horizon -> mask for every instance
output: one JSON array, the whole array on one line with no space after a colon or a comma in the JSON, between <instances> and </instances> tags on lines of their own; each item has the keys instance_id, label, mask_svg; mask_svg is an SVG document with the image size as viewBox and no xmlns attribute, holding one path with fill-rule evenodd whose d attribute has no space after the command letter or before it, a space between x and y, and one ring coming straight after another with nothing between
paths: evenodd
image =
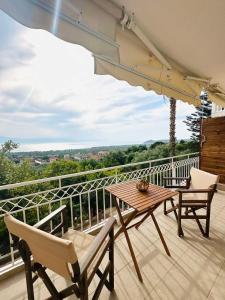
<instances>
[{"instance_id":1,"label":"horizon","mask_svg":"<svg viewBox=\"0 0 225 300\"><path fill-rule=\"evenodd\" d=\"M0 131L0 143L10 139L20 144L20 152L28 151L55 150L63 149L65 145L74 147L90 145L94 146L107 145L140 144L147 140L163 140L169 138L169 102L167 98L152 91L146 91L141 87L134 87L123 81L117 80L111 76L94 75L94 64L92 54L81 46L68 43L57 38L46 31L27 28L0 11L0 36L2 42L0 46L1 63L0 86L0 101L2 108L0 115L1 124ZM182 120L196 109L193 106L177 100L176 135L177 139L187 139L191 136Z\"/></svg>"},{"instance_id":2,"label":"horizon","mask_svg":"<svg viewBox=\"0 0 225 300\"><path fill-rule=\"evenodd\" d=\"M38 150L42 147L47 145L46 144L42 144L40 147L38 143L38 148L34 150L28 150L27 151L22 148L22 150L18 150L20 149L20 144L18 148L12 151L13 154L22 153L26 153L45 152L69 151L76 150L90 150L98 148L114 148L119 147L117 148L124 147L129 147L139 145L146 145L147 147L156 142L162 142L166 144L168 144L169 140L160 139L158 140L152 140L152 139L141 143L123 144L113 144L105 145L107 144L92 145L88 144L84 145L77 144L75 148L75 144L74 147L60 148L62 147L58 148L56 147L57 143L55 144L53 144L54 149L52 148L47 148L44 150ZM178 142L182 140L189 141L191 140L189 139L180 139L176 141ZM23 145L25 148L26 149L26 145ZM33 144L33 146L37 146L34 144ZM32 148L34 149L36 147ZM72 144L67 144L70 145Z\"/></svg>"}]
</instances>

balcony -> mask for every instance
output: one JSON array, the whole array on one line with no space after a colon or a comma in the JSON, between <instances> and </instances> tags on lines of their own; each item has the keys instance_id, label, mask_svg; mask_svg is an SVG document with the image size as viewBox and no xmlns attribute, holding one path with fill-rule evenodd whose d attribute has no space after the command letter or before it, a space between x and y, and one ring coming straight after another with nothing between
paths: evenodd
<instances>
[{"instance_id":1,"label":"balcony","mask_svg":"<svg viewBox=\"0 0 225 300\"><path fill-rule=\"evenodd\" d=\"M115 242L115 292L110 295L107 289L103 289L100 299L180 299L184 297L191 299L222 299L225 292L224 284L225 272L225 246L224 242L225 230L223 225L225 211L224 192L218 190L213 201L211 222L210 239L202 238L196 223L190 220L184 220L183 227L185 235L184 239L178 238L176 221L173 214L165 217L160 206L157 210L156 216L171 253L173 257L168 257L165 253L156 231L150 220L145 222L137 231L134 227L129 233L143 277L144 283L142 284L138 281L125 239L122 234ZM161 185L163 176L188 176L191 166L198 167L199 160L198 153L186 155L96 170L27 182L0 187L2 191L7 191L9 198L0 201L1 220L7 210L24 221L29 222L29 215L33 216L35 222L60 205L65 203L69 207L70 226L78 229L87 231L94 234L104 223L108 216L116 214L111 197L105 191L105 187L113 183L143 178L147 178L153 183ZM1 250L5 252L1 257L0 297L6 299L26 299L26 289L24 273L22 271L22 263L16 251L6 243ZM43 299L49 296L47 291L39 280L35 283L35 292L37 299ZM67 284L65 280L51 273L57 286L61 288ZM89 290L91 295L97 282L97 278ZM122 206L123 214L129 213L129 208ZM24 194L25 185L30 193ZM76 299L74 296L69 299Z\"/></svg>"}]
</instances>

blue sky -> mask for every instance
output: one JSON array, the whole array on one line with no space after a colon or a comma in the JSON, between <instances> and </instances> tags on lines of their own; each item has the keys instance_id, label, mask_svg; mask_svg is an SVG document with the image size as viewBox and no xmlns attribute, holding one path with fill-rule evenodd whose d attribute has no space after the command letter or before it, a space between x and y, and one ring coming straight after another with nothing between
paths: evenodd
<instances>
[{"instance_id":1,"label":"blue sky","mask_svg":"<svg viewBox=\"0 0 225 300\"><path fill-rule=\"evenodd\" d=\"M140 87L132 87L126 82L117 80L110 76L100 76L94 75L94 65L91 53L82 47L64 42L46 31L29 29L19 24L0 11L0 103L1 107L0 114L0 143L10 138L20 143L20 151L59 149L104 145L141 143L150 139L167 139L169 130L169 103L167 98L157 95L153 92L146 91ZM189 134L183 122L185 116L193 112L194 107L178 101L177 108L177 138L188 138Z\"/></svg>"}]
</instances>

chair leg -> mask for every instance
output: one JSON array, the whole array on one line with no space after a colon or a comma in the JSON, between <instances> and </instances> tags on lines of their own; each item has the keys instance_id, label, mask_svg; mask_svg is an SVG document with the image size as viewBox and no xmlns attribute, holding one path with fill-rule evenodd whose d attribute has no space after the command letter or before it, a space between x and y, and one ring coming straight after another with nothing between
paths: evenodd
<instances>
[{"instance_id":1,"label":"chair leg","mask_svg":"<svg viewBox=\"0 0 225 300\"><path fill-rule=\"evenodd\" d=\"M211 206L209 203L207 207L206 223L206 228L204 236L208 238L209 236L210 222L211 207Z\"/></svg>"},{"instance_id":2,"label":"chair leg","mask_svg":"<svg viewBox=\"0 0 225 300\"><path fill-rule=\"evenodd\" d=\"M87 272L85 272L85 273L82 277L79 283L80 297L81 300L88 300L88 287L87 276Z\"/></svg>"},{"instance_id":3,"label":"chair leg","mask_svg":"<svg viewBox=\"0 0 225 300\"><path fill-rule=\"evenodd\" d=\"M61 299L61 297L59 293L52 282L42 266L40 264L36 263L34 265L34 270L37 271L38 275L42 280L51 295L52 295L53 299Z\"/></svg>"},{"instance_id":4,"label":"chair leg","mask_svg":"<svg viewBox=\"0 0 225 300\"><path fill-rule=\"evenodd\" d=\"M25 270L26 282L27 288L28 300L34 300L33 280L32 277L32 269L31 260L29 252L29 248L27 244L24 240L21 240L18 245L19 251L22 258L24 262Z\"/></svg>"},{"instance_id":5,"label":"chair leg","mask_svg":"<svg viewBox=\"0 0 225 300\"><path fill-rule=\"evenodd\" d=\"M113 227L109 234L110 241L109 252L110 269L109 272L109 285L110 291L113 291L114 289L114 230Z\"/></svg>"},{"instance_id":6,"label":"chair leg","mask_svg":"<svg viewBox=\"0 0 225 300\"><path fill-rule=\"evenodd\" d=\"M184 235L182 228L181 221L182 208L180 204L178 207L178 235L179 237L183 237Z\"/></svg>"},{"instance_id":7,"label":"chair leg","mask_svg":"<svg viewBox=\"0 0 225 300\"><path fill-rule=\"evenodd\" d=\"M166 204L167 200L165 201L164 202L164 215L167 215Z\"/></svg>"},{"instance_id":8,"label":"chair leg","mask_svg":"<svg viewBox=\"0 0 225 300\"><path fill-rule=\"evenodd\" d=\"M200 221L195 211L196 210L192 208L192 211L198 226L203 236L205 236L205 233Z\"/></svg>"},{"instance_id":9,"label":"chair leg","mask_svg":"<svg viewBox=\"0 0 225 300\"><path fill-rule=\"evenodd\" d=\"M178 216L177 211L176 211L173 199L171 198L170 202L171 201L172 208L174 208L174 212L173 210L175 217L175 218L178 224L178 218L179 220ZM181 226L180 229L181 235L179 233L179 237L180 236L184 236L183 230Z\"/></svg>"}]
</instances>

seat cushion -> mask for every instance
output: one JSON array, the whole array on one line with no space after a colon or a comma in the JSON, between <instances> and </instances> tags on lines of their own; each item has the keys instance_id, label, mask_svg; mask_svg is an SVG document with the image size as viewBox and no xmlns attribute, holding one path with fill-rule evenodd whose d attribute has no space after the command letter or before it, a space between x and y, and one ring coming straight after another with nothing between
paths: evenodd
<instances>
[{"instance_id":1,"label":"seat cushion","mask_svg":"<svg viewBox=\"0 0 225 300\"><path fill-rule=\"evenodd\" d=\"M96 237L80 231L73 230L70 227L67 232L63 235L63 238L67 240L72 241L73 244L78 258L78 262L86 255L89 250L89 248ZM88 269L88 275L90 275L94 268L107 243L107 240L105 240L93 260Z\"/></svg>"},{"instance_id":2,"label":"seat cushion","mask_svg":"<svg viewBox=\"0 0 225 300\"><path fill-rule=\"evenodd\" d=\"M63 236L64 239L72 241L73 244L79 261L80 258L85 254L93 240L94 240L94 236L91 235L83 232L74 230L70 228Z\"/></svg>"}]
</instances>

